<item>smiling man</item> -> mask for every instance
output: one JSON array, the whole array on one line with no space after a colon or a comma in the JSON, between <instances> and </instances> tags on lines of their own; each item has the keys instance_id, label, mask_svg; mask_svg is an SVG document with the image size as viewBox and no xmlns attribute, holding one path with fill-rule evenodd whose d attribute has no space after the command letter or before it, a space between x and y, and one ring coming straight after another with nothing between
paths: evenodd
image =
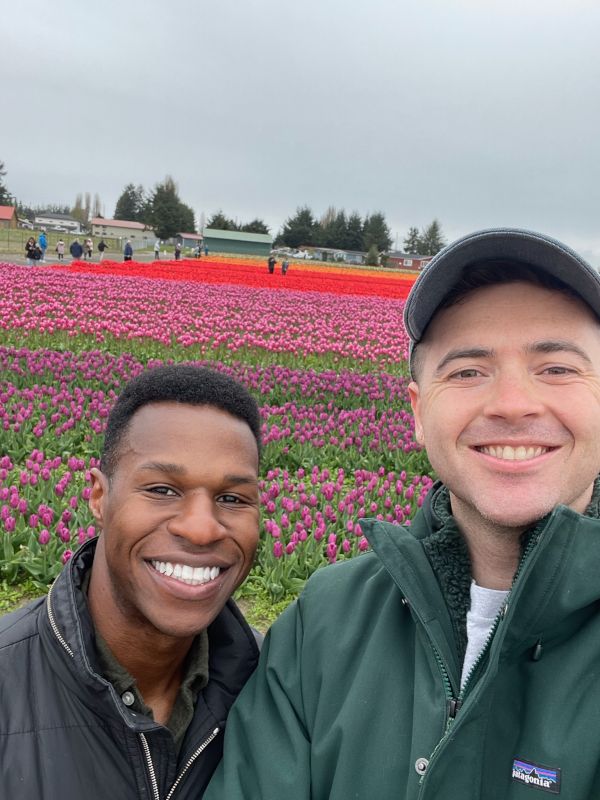
<instances>
[{"instance_id":1,"label":"smiling man","mask_svg":"<svg viewBox=\"0 0 600 800\"><path fill-rule=\"evenodd\" d=\"M600 280L598 274L569 248L545 236L515 229L494 229L467 236L440 252L418 278L405 306L412 376L409 388L417 439L424 445L439 479L410 527L402 528L378 520L360 521L373 552L315 574L300 599L273 625L257 668L229 716L224 758L206 794L206 800L280 800L364 800L516 800L548 794L578 800L600 797L600 746L597 733L600 716L600 549Z\"/></svg>"},{"instance_id":2,"label":"smiling man","mask_svg":"<svg viewBox=\"0 0 600 800\"><path fill-rule=\"evenodd\" d=\"M260 415L255 401L244 388L228 376L184 364L150 369L127 384L108 418L100 469L94 469L90 508L102 533L77 551L45 598L2 620L0 628L0 783L3 797L71 800L137 798L153 800L199 798L221 756L224 726L230 706L259 659L255 637L230 597L250 571L258 540L258 469L260 446Z\"/></svg>"}]
</instances>

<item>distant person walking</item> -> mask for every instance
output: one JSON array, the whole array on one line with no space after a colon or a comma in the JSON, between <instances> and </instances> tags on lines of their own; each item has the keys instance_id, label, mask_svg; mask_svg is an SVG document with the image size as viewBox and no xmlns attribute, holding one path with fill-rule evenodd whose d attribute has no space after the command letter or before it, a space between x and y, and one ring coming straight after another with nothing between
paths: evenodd
<instances>
[{"instance_id":1,"label":"distant person walking","mask_svg":"<svg viewBox=\"0 0 600 800\"><path fill-rule=\"evenodd\" d=\"M182 246L180 242L177 242L175 246L175 260L180 260L181 254Z\"/></svg>"},{"instance_id":2,"label":"distant person walking","mask_svg":"<svg viewBox=\"0 0 600 800\"><path fill-rule=\"evenodd\" d=\"M108 247L106 243L105 243L103 239L101 239L101 240L98 244L98 250L100 254L99 257L99 262L102 262L104 255L106 249L107 251Z\"/></svg>"},{"instance_id":3,"label":"distant person walking","mask_svg":"<svg viewBox=\"0 0 600 800\"><path fill-rule=\"evenodd\" d=\"M154 254L155 260L160 260L160 243L161 245L160 239L157 239L154 246Z\"/></svg>"},{"instance_id":4,"label":"distant person walking","mask_svg":"<svg viewBox=\"0 0 600 800\"><path fill-rule=\"evenodd\" d=\"M267 262L268 266L268 270L269 274L273 274L275 270L276 262L277 264L275 257L272 255L270 255Z\"/></svg>"},{"instance_id":5,"label":"distant person walking","mask_svg":"<svg viewBox=\"0 0 600 800\"><path fill-rule=\"evenodd\" d=\"M283 259L281 267L282 275L286 275L289 267L289 263L286 257Z\"/></svg>"},{"instance_id":6,"label":"distant person walking","mask_svg":"<svg viewBox=\"0 0 600 800\"><path fill-rule=\"evenodd\" d=\"M65 247L65 243L62 239L62 238L58 240L55 250L56 249L57 256L58 260L64 260Z\"/></svg>"},{"instance_id":7,"label":"distant person walking","mask_svg":"<svg viewBox=\"0 0 600 800\"><path fill-rule=\"evenodd\" d=\"M127 240L127 241L124 248L124 261L127 262L132 260L133 253L133 249L130 240Z\"/></svg>"},{"instance_id":8,"label":"distant person walking","mask_svg":"<svg viewBox=\"0 0 600 800\"><path fill-rule=\"evenodd\" d=\"M41 253L41 260L45 262L45 255L48 244L45 232L43 230L38 237L38 245L40 249Z\"/></svg>"},{"instance_id":9,"label":"distant person walking","mask_svg":"<svg viewBox=\"0 0 600 800\"><path fill-rule=\"evenodd\" d=\"M35 237L29 237L26 243L25 248L25 253L27 260L27 264L30 266L34 266L38 263L41 258L42 253L41 249L36 241Z\"/></svg>"},{"instance_id":10,"label":"distant person walking","mask_svg":"<svg viewBox=\"0 0 600 800\"><path fill-rule=\"evenodd\" d=\"M85 255L89 260L91 260L93 253L93 242L91 238L86 238L84 245Z\"/></svg>"},{"instance_id":11,"label":"distant person walking","mask_svg":"<svg viewBox=\"0 0 600 800\"><path fill-rule=\"evenodd\" d=\"M83 246L79 242L77 238L71 244L69 249L73 260L78 260L82 258L83 252Z\"/></svg>"},{"instance_id":12,"label":"distant person walking","mask_svg":"<svg viewBox=\"0 0 600 800\"><path fill-rule=\"evenodd\" d=\"M209 250L208 245L205 244L204 247L204 251L205 257L207 257L209 253Z\"/></svg>"}]
</instances>

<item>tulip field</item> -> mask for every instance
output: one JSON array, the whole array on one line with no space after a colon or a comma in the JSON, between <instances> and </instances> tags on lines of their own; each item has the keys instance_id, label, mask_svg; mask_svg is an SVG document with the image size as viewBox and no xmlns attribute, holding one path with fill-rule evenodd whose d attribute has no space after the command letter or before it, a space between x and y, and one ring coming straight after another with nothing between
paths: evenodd
<instances>
[{"instance_id":1,"label":"tulip field","mask_svg":"<svg viewBox=\"0 0 600 800\"><path fill-rule=\"evenodd\" d=\"M263 596L271 603L285 602L299 591L307 577L320 566L360 555L368 547L357 521L372 515L399 524L408 522L433 483L426 455L415 442L407 390L407 340L402 321L403 302L415 277L391 271L293 263L287 275L269 275L265 264L252 259L221 259L61 265L29 267L0 263L0 583L5 586L27 582L43 590L81 542L97 534L86 503L90 493L89 470L98 463L102 434L110 408L123 383L146 367L174 360L204 364L238 378L254 394L262 410L264 449L259 492L263 519L257 562L242 592Z\"/></svg>"}]
</instances>

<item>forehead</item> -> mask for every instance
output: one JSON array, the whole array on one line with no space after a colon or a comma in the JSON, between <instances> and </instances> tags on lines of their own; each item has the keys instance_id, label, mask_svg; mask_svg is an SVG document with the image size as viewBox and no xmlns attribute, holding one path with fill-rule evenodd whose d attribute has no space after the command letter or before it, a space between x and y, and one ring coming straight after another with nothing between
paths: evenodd
<instances>
[{"instance_id":1,"label":"forehead","mask_svg":"<svg viewBox=\"0 0 600 800\"><path fill-rule=\"evenodd\" d=\"M588 326L592 329L598 329L600 323L586 303L574 296L528 282L519 281L474 289L454 304L437 312L427 330L424 340L430 343L437 343L453 332L465 334L471 330L482 334L482 326L490 325L492 330L496 330L498 321L514 326L505 331L508 335L517 332L525 336L536 326L542 325L561 334L565 334L565 325Z\"/></svg>"},{"instance_id":2,"label":"forehead","mask_svg":"<svg viewBox=\"0 0 600 800\"><path fill-rule=\"evenodd\" d=\"M173 461L189 458L210 457L212 461L222 455L250 462L258 462L258 449L253 433L246 422L220 409L210 406L198 406L173 402L149 403L135 412L123 437L120 449L121 457L128 453L145 457L168 457Z\"/></svg>"}]
</instances>

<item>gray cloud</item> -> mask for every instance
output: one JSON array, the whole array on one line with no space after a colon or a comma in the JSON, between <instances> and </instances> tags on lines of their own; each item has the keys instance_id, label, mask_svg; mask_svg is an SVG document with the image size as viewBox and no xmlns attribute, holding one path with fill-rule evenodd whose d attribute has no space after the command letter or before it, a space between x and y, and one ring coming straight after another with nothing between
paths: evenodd
<instances>
[{"instance_id":1,"label":"gray cloud","mask_svg":"<svg viewBox=\"0 0 600 800\"><path fill-rule=\"evenodd\" d=\"M495 224L515 224L555 234L600 264L600 236L596 223L600 180L597 138L600 112L595 98L600 63L595 52L600 12L593 3L531 0L373 0L367 7L330 0L257 0L106 2L92 8L73 0L8 5L3 11L3 46L0 58L7 80L2 91L3 129L0 156L7 164L9 189L28 203L72 202L78 191L100 192L109 216L125 182L143 183L148 188L169 173L178 181L182 198L199 213L220 209L242 220L261 215L276 230L297 205L308 203L319 214L330 204L362 212L382 209L400 241L410 225L423 226L437 215L449 237Z\"/></svg>"}]
</instances>

